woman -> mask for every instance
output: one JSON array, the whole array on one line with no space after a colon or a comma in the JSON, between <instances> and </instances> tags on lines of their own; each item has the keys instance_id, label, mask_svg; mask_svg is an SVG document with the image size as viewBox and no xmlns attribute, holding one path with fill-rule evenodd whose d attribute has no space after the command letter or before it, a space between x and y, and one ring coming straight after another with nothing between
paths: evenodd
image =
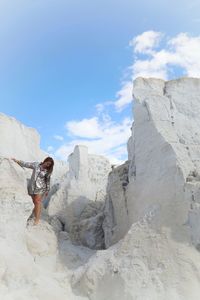
<instances>
[{"instance_id":1,"label":"woman","mask_svg":"<svg viewBox=\"0 0 200 300\"><path fill-rule=\"evenodd\" d=\"M43 162L26 162L12 158L15 162L19 164L20 166L33 169L32 175L28 185L28 193L32 198L34 205L33 213L35 217L34 224L35 226L39 223L41 212L41 202L43 197L48 195L48 191L50 190L50 177L53 171L54 161L51 157L46 157Z\"/></svg>"}]
</instances>

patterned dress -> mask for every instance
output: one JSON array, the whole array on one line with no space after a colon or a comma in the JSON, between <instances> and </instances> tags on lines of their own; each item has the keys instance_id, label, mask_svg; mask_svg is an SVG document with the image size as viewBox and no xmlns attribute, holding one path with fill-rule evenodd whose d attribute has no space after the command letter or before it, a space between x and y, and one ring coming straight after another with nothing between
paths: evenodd
<instances>
[{"instance_id":1,"label":"patterned dress","mask_svg":"<svg viewBox=\"0 0 200 300\"><path fill-rule=\"evenodd\" d=\"M28 189L28 193L30 196L35 194L39 194L43 195L48 191L50 190L50 175L46 169L42 169L42 168L39 162L25 162L21 160L19 160L18 163L20 166L33 169L32 175L30 180L29 181L27 189Z\"/></svg>"}]
</instances>

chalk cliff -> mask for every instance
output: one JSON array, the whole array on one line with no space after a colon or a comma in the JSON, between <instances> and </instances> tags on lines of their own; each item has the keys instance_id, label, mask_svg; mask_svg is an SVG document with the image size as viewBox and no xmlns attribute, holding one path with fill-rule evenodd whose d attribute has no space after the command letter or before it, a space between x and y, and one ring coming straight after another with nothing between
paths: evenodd
<instances>
[{"instance_id":1,"label":"chalk cliff","mask_svg":"<svg viewBox=\"0 0 200 300\"><path fill-rule=\"evenodd\" d=\"M68 159L69 165L69 170L66 174L66 176L57 192L52 196L47 208L48 214L62 224L65 230L69 232L72 240L77 243L96 249L100 249L104 247L104 234L102 226L103 218L103 207L106 195L106 188L108 179L108 175L111 170L110 162L105 157L98 155L88 154L87 146L77 145L74 149L73 153L71 153Z\"/></svg>"},{"instance_id":2,"label":"chalk cliff","mask_svg":"<svg viewBox=\"0 0 200 300\"><path fill-rule=\"evenodd\" d=\"M26 221L32 209L32 204L26 192L26 180L30 173L6 158L12 156L27 160L39 160L47 155L39 148L39 138L36 131L28 128L10 117L1 114L0 134L2 143L0 145L0 206L1 211L0 226L0 299L12 299L63 299L118 300L122 298L126 300L164 300L168 299L177 300L198 299L200 291L200 154L200 78L184 78L168 81L152 78L137 78L133 83L133 123L130 137L127 142L128 160L123 164L112 169L107 158L89 153L87 147L80 145L76 146L66 162L56 161L57 170L53 179L49 198L45 203L41 224L37 227L27 226ZM20 141L13 150L13 134L9 139L7 133L11 129L19 134Z\"/></svg>"},{"instance_id":3,"label":"chalk cliff","mask_svg":"<svg viewBox=\"0 0 200 300\"><path fill-rule=\"evenodd\" d=\"M113 170L109 176L108 195L106 199L105 232L107 251L96 253L86 265L80 267L74 275L72 282L73 286L86 296L89 290L90 299L100 300L109 297L109 299L168 299L198 299L199 290L200 258L199 252L200 248L200 176L200 79L192 78L182 78L166 82L159 79L152 79L137 78L133 84L133 119L132 134L127 144L128 154L128 161L119 167ZM128 233L123 236L127 228Z\"/></svg>"}]
</instances>

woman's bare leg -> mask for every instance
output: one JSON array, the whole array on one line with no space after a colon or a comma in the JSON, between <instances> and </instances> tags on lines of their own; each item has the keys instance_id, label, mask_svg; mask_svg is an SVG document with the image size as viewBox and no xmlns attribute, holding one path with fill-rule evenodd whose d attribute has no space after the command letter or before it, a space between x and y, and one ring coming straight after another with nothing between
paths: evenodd
<instances>
[{"instance_id":1,"label":"woman's bare leg","mask_svg":"<svg viewBox=\"0 0 200 300\"><path fill-rule=\"evenodd\" d=\"M42 195L38 194L37 194L33 196L32 197L34 205L34 210L33 208L35 218L34 225L37 225L39 223L41 212L41 205Z\"/></svg>"},{"instance_id":2,"label":"woman's bare leg","mask_svg":"<svg viewBox=\"0 0 200 300\"><path fill-rule=\"evenodd\" d=\"M28 221L32 219L35 215L34 211L35 209L35 204L34 207L30 215L27 220ZM34 199L34 195L30 195L32 199L33 202Z\"/></svg>"}]
</instances>

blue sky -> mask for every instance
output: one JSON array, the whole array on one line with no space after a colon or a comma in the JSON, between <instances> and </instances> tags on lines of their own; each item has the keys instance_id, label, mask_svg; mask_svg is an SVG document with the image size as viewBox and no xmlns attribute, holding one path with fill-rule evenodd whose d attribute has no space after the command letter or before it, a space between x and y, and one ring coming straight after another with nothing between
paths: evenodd
<instances>
[{"instance_id":1,"label":"blue sky","mask_svg":"<svg viewBox=\"0 0 200 300\"><path fill-rule=\"evenodd\" d=\"M72 152L75 144L86 144L89 148L89 153L104 154L114 163L120 163L127 159L126 143L130 133L130 127L133 120L132 111L131 91L132 81L138 76L157 77L169 79L184 75L198 77L200 68L199 64L200 42L199 27L200 23L200 2L195 0L153 1L113 0L109 1L75 0L58 0L54 1L40 0L0 0L0 106L0 111L17 119L27 126L36 128L41 136L41 148L55 157L66 160L68 155Z\"/></svg>"}]
</instances>

